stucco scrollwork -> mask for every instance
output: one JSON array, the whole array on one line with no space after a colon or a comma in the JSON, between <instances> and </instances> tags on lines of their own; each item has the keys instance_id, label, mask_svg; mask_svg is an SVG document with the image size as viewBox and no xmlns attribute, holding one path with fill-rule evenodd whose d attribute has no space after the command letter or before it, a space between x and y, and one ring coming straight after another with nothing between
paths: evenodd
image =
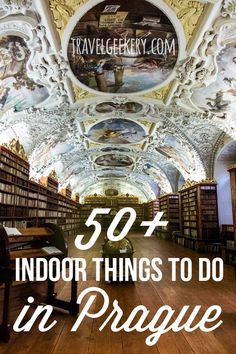
<instances>
[{"instance_id":1,"label":"stucco scrollwork","mask_svg":"<svg viewBox=\"0 0 236 354\"><path fill-rule=\"evenodd\" d=\"M60 52L54 54L50 49L50 45L47 39L46 35L46 31L45 26L39 25L32 29L30 38L27 42L28 47L31 51L31 55L27 63L27 73L31 79L39 84L44 86L48 88L50 95L50 99L63 100L63 101L67 100L67 93L63 81L66 77L68 66L67 62L64 59Z\"/></svg>"},{"instance_id":2,"label":"stucco scrollwork","mask_svg":"<svg viewBox=\"0 0 236 354\"><path fill-rule=\"evenodd\" d=\"M217 80L218 69L217 56L228 43L236 40L236 23L235 19L236 15L236 0L227 0L223 2L221 10L221 16L217 18L211 28L205 32L203 39L196 52L190 57L188 57L177 66L177 80L178 84L173 97L174 101L180 106L193 111L201 111L203 110L193 103L191 97L195 89L206 86ZM220 110L213 113L221 118L225 118L226 112Z\"/></svg>"},{"instance_id":3,"label":"stucco scrollwork","mask_svg":"<svg viewBox=\"0 0 236 354\"><path fill-rule=\"evenodd\" d=\"M43 105L57 105L61 102L68 102L68 94L65 86L65 82L67 79L68 64L60 52L53 52L47 37L46 28L41 24L36 22L34 18L28 16L18 18L15 20L10 16L0 24L0 35L16 34L22 37L25 41L30 53L29 58L26 64L27 76L36 83L47 88L50 96L48 100L43 102Z\"/></svg>"},{"instance_id":4,"label":"stucco scrollwork","mask_svg":"<svg viewBox=\"0 0 236 354\"><path fill-rule=\"evenodd\" d=\"M236 18L236 0L224 0L223 3L222 10L221 12L222 16L227 17Z\"/></svg>"},{"instance_id":5,"label":"stucco scrollwork","mask_svg":"<svg viewBox=\"0 0 236 354\"><path fill-rule=\"evenodd\" d=\"M27 11L31 6L32 4L32 0L0 0L0 18L3 18L10 15L21 14L25 15Z\"/></svg>"}]
</instances>

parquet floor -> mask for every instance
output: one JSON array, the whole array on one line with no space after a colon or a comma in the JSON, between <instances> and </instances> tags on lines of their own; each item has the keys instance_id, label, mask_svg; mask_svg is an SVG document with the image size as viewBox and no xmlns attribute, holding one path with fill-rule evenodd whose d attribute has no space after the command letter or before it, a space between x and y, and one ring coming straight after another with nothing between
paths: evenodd
<instances>
[{"instance_id":1,"label":"parquet floor","mask_svg":"<svg viewBox=\"0 0 236 354\"><path fill-rule=\"evenodd\" d=\"M98 286L106 291L110 299L110 309L111 311L113 299L117 299L124 312L124 319L136 305L145 305L150 311L150 320L159 307L165 304L169 305L178 312L184 305L202 305L202 312L213 304L221 305L223 312L221 318L224 322L218 329L209 333L204 333L199 330L189 333L183 331L175 333L171 331L163 335L155 346L149 348L145 343L145 339L151 333L147 332L140 333L134 332L127 333L123 331L114 334L108 325L101 333L98 329L109 314L109 309L103 317L96 319L85 318L77 332L69 332L76 318L59 311L54 310L51 320L57 319L57 325L47 333L39 333L36 323L29 333L11 333L11 338L8 344L0 343L0 354L45 354L49 353L62 354L171 354L179 353L186 354L195 353L199 354L206 353L214 354L221 353L236 353L236 284L232 266L225 266L224 280L218 284L212 281L204 283L198 281L198 258L205 255L198 254L188 249L177 245L171 242L155 238L145 238L140 234L132 234L130 238L136 251L134 256L138 258L143 257L151 258L156 257L162 258L163 262L162 268L163 278L160 282L149 281L143 282L138 281L134 284L106 284L103 280L98 284L95 280L95 267L91 261L92 257L100 257L102 238L91 250L84 252L78 251L70 239L69 252L72 257L85 257L87 261L87 269L88 281L79 283L78 292L91 286ZM190 257L193 262L193 279L189 282L183 282L179 280L172 282L170 276L170 265L167 261L168 257ZM11 298L11 322L13 323L26 301L27 295L32 294L32 290L43 294L45 290L45 283L33 288L26 286L14 288ZM69 295L69 284L61 281L57 284L59 296L66 299ZM96 302L93 307L94 311L98 311L101 305L101 297L97 297ZM85 305L83 301L81 308Z\"/></svg>"}]
</instances>

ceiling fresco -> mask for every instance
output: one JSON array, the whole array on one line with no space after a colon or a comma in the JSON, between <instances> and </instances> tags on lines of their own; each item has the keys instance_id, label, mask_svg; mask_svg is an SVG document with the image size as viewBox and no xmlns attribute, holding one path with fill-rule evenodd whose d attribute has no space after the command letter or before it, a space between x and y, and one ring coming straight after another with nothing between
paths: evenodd
<instances>
[{"instance_id":1,"label":"ceiling fresco","mask_svg":"<svg viewBox=\"0 0 236 354\"><path fill-rule=\"evenodd\" d=\"M194 162L192 154L190 149L185 148L185 154L181 153L183 152L183 148L182 144L180 140L174 136L169 134L165 134L163 141L159 147L156 147L157 152L158 152L165 156L169 159L174 159L177 165L180 166L186 172L194 168Z\"/></svg>"},{"instance_id":2,"label":"ceiling fresco","mask_svg":"<svg viewBox=\"0 0 236 354\"><path fill-rule=\"evenodd\" d=\"M103 155L96 158L95 163L96 164L100 166L108 166L121 167L125 167L132 166L133 164L133 160L128 156L124 155L110 154L105 154L107 155Z\"/></svg>"},{"instance_id":3,"label":"ceiling fresco","mask_svg":"<svg viewBox=\"0 0 236 354\"><path fill-rule=\"evenodd\" d=\"M15 138L23 145L31 165L31 177L36 180L55 171L61 187L70 184L73 191L79 193L82 201L87 195L105 195L106 190L117 190L120 195L137 195L142 202L156 198L161 193L176 192L187 179L198 181L214 177L214 167L219 151L223 151L222 159L234 160L236 135L236 0L165 1L145 0L134 1L58 0L29 0L25 2L20 0L1 0L0 5L0 143L8 144Z\"/></svg>"},{"instance_id":4,"label":"ceiling fresco","mask_svg":"<svg viewBox=\"0 0 236 354\"><path fill-rule=\"evenodd\" d=\"M112 151L116 152L125 153L129 153L130 151L130 149L125 147L104 147L106 148L101 148L101 151L104 152L112 152Z\"/></svg>"},{"instance_id":5,"label":"ceiling fresco","mask_svg":"<svg viewBox=\"0 0 236 354\"><path fill-rule=\"evenodd\" d=\"M177 61L178 55L178 38L174 27L164 13L157 7L147 1L141 0L133 0L126 2L120 0L114 1L107 0L91 8L76 24L71 34L67 53L70 66L75 78L86 87L96 91L112 93L135 93L151 89L160 85L168 79Z\"/></svg>"},{"instance_id":6,"label":"ceiling fresco","mask_svg":"<svg viewBox=\"0 0 236 354\"><path fill-rule=\"evenodd\" d=\"M103 173L102 175L98 175L98 178L101 179L110 179L108 180L113 179L122 178L126 178L126 175L113 172L109 172L111 173Z\"/></svg>"},{"instance_id":7,"label":"ceiling fresco","mask_svg":"<svg viewBox=\"0 0 236 354\"><path fill-rule=\"evenodd\" d=\"M163 192L167 193L171 193L172 191L171 185L166 176L161 170L157 168L153 165L149 163L146 163L143 167L143 172L147 175L151 177L158 185L162 187Z\"/></svg>"},{"instance_id":8,"label":"ceiling fresco","mask_svg":"<svg viewBox=\"0 0 236 354\"><path fill-rule=\"evenodd\" d=\"M140 125L133 121L125 119L121 119L110 119L101 121L90 128L90 129L86 135L89 139L96 143L113 144L129 144L136 143L142 141L146 137L146 133L144 129Z\"/></svg>"}]
</instances>

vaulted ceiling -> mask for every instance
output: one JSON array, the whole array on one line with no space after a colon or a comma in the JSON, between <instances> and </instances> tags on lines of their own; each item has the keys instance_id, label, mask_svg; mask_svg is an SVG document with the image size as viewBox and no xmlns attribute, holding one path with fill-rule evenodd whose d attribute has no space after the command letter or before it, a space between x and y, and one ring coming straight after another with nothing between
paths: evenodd
<instances>
[{"instance_id":1,"label":"vaulted ceiling","mask_svg":"<svg viewBox=\"0 0 236 354\"><path fill-rule=\"evenodd\" d=\"M118 1L76 0L0 0L0 143L8 143L13 139L19 139L29 159L32 178L37 179L55 170L61 186L69 184L82 197L96 193L103 194L107 188L115 188L122 194L138 195L141 201L153 199L160 193L176 191L188 179L197 181L214 177L214 162L220 148L230 141L236 140L236 0L201 1L143 0ZM95 54L90 45L95 44L101 52ZM103 53L108 38L109 44ZM122 48L122 53L118 53L118 48Z\"/></svg>"}]
</instances>

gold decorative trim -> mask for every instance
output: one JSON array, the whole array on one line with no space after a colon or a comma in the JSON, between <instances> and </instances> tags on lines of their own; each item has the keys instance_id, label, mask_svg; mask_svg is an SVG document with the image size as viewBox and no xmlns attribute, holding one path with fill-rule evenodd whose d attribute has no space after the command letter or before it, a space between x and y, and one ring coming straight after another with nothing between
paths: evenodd
<instances>
[{"instance_id":1,"label":"gold decorative trim","mask_svg":"<svg viewBox=\"0 0 236 354\"><path fill-rule=\"evenodd\" d=\"M201 2L197 1L184 0L180 1L172 0L165 0L165 1L172 9L175 13L178 19L179 19L183 26L186 38L186 43L188 43L191 38L199 20L204 10L205 4Z\"/></svg>"},{"instance_id":2,"label":"gold decorative trim","mask_svg":"<svg viewBox=\"0 0 236 354\"><path fill-rule=\"evenodd\" d=\"M57 175L55 170L52 170L49 175L49 177L57 181L59 180L59 177Z\"/></svg>"},{"instance_id":3,"label":"gold decorative trim","mask_svg":"<svg viewBox=\"0 0 236 354\"><path fill-rule=\"evenodd\" d=\"M236 163L234 163L231 165L230 166L228 170L236 168Z\"/></svg>"},{"instance_id":4,"label":"gold decorative trim","mask_svg":"<svg viewBox=\"0 0 236 354\"><path fill-rule=\"evenodd\" d=\"M52 12L55 24L60 36L61 37L64 30L70 19L75 13L78 8L85 4L89 0L67 0L69 1L63 0L50 0L49 4Z\"/></svg>"},{"instance_id":5,"label":"gold decorative trim","mask_svg":"<svg viewBox=\"0 0 236 354\"><path fill-rule=\"evenodd\" d=\"M119 196L118 196L123 198L123 197L132 197L132 198L134 197L134 198L137 198L138 199L139 198L132 194L126 193L126 194L122 194ZM128 194L128 195L127 195Z\"/></svg>"},{"instance_id":6,"label":"gold decorative trim","mask_svg":"<svg viewBox=\"0 0 236 354\"><path fill-rule=\"evenodd\" d=\"M2 145L4 146L23 159L23 160L28 161L28 158L25 152L23 145L21 144L20 143L18 137L17 139L13 138L9 143L3 143Z\"/></svg>"},{"instance_id":7,"label":"gold decorative trim","mask_svg":"<svg viewBox=\"0 0 236 354\"><path fill-rule=\"evenodd\" d=\"M209 178L208 178L201 180L200 183L215 184L217 184L217 181L215 179Z\"/></svg>"},{"instance_id":8,"label":"gold decorative trim","mask_svg":"<svg viewBox=\"0 0 236 354\"><path fill-rule=\"evenodd\" d=\"M208 178L204 179L200 181L199 181L189 180L191 179L186 180L184 184L180 190L181 191L182 191L186 189L197 185L204 184L217 184L216 180Z\"/></svg>"},{"instance_id":9,"label":"gold decorative trim","mask_svg":"<svg viewBox=\"0 0 236 354\"><path fill-rule=\"evenodd\" d=\"M73 90L75 98L76 101L86 98L95 97L95 95L94 95L89 92L85 90L84 90L78 86L77 86L73 84L72 87L73 85Z\"/></svg>"},{"instance_id":10,"label":"gold decorative trim","mask_svg":"<svg viewBox=\"0 0 236 354\"><path fill-rule=\"evenodd\" d=\"M159 89L154 91L152 91L146 94L144 94L144 97L151 98L155 99L160 100L163 102L164 102L166 98L170 88L171 84L170 82L170 84Z\"/></svg>"},{"instance_id":11,"label":"gold decorative trim","mask_svg":"<svg viewBox=\"0 0 236 354\"><path fill-rule=\"evenodd\" d=\"M180 191L187 189L187 188L195 186L198 182L197 182L193 180L187 179L181 188Z\"/></svg>"}]
</instances>

